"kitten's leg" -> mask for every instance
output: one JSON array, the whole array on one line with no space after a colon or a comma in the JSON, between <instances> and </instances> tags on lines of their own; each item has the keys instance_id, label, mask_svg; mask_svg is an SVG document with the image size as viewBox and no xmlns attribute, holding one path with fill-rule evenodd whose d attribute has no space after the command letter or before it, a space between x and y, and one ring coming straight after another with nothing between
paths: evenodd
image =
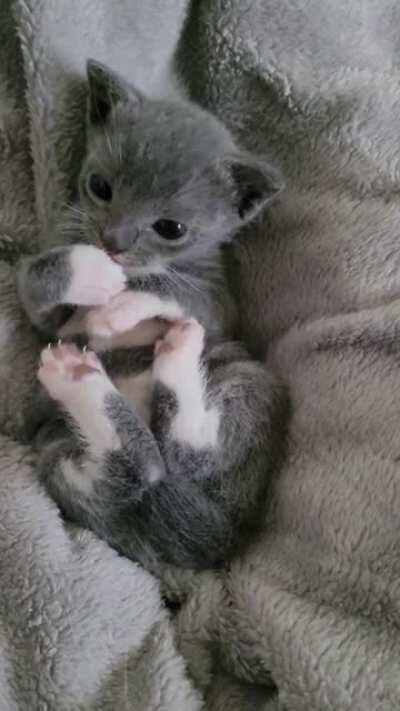
<instances>
[{"instance_id":1,"label":"kitten's leg","mask_svg":"<svg viewBox=\"0 0 400 711\"><path fill-rule=\"evenodd\" d=\"M44 363L40 370L40 378L51 395L57 398L68 413L73 426L73 432L66 430L56 439L53 431L40 446L39 473L50 494L68 518L92 530L126 556L140 562L148 569L159 572L159 564L163 561L185 566L207 566L219 560L230 538L230 529L223 510L203 493L197 483L188 480L178 483L163 476L164 466L156 440L113 387L96 360L90 356L83 360L81 354L72 347L43 354Z\"/></svg>"},{"instance_id":2,"label":"kitten's leg","mask_svg":"<svg viewBox=\"0 0 400 711\"><path fill-rule=\"evenodd\" d=\"M153 368L154 384L152 408L152 427L167 469L167 478L150 493L146 508L137 512L135 522L146 522L153 549L161 553L163 560L178 566L200 568L211 567L225 560L244 535L243 525L250 520L256 522L258 509L265 496L267 486L284 446L284 417L286 413L286 401L274 379L260 364L249 361L247 353L236 344L222 344L207 354L207 362L202 364L203 330L195 320L177 323L157 346Z\"/></svg>"},{"instance_id":3,"label":"kitten's leg","mask_svg":"<svg viewBox=\"0 0 400 711\"><path fill-rule=\"evenodd\" d=\"M52 399L56 400L68 414L85 444L91 457L95 460L101 457L104 452L120 449L121 443L114 426L108 415L104 406L108 397L115 392L115 388L105 373L99 360L93 352L81 351L72 344L65 344L53 348L49 347L42 352L38 378Z\"/></svg>"},{"instance_id":4,"label":"kitten's leg","mask_svg":"<svg viewBox=\"0 0 400 711\"><path fill-rule=\"evenodd\" d=\"M201 361L204 344L204 329L195 319L177 322L168 332L165 337L156 344L153 368L153 375L155 383L159 383L174 395L176 401L174 414L168 424L169 430L167 436L181 445L189 447L193 450L215 449L218 439L220 413L217 407L210 405L207 401L207 375Z\"/></svg>"},{"instance_id":5,"label":"kitten's leg","mask_svg":"<svg viewBox=\"0 0 400 711\"><path fill-rule=\"evenodd\" d=\"M156 439L134 416L120 395L111 395L112 408L107 407L107 413L116 425L115 431L123 446L99 461L100 477L95 476L88 494L78 488L59 466L66 458L58 443L47 451L43 465L43 473L50 491L64 512L76 521L92 529L126 555L155 570L159 560L178 566L200 568L209 567L225 560L242 531L240 524L256 511L279 454L276 444L284 439L281 416L284 409L277 384L260 365L250 362L234 348L231 353L227 346L218 351L208 381L204 380L200 363L202 332L196 323L190 322L173 329L165 343L159 346L154 371L157 378L153 407ZM162 470L165 462L168 475L153 485L148 482ZM67 461L86 455L76 448ZM179 403L189 419L189 426L179 412ZM81 458L76 472L82 474ZM188 382L192 393L188 398Z\"/></svg>"},{"instance_id":6,"label":"kitten's leg","mask_svg":"<svg viewBox=\"0 0 400 711\"><path fill-rule=\"evenodd\" d=\"M121 505L121 496L125 505L140 494L146 486L158 480L163 474L164 469L156 443L148 429L112 384L95 354L91 352L81 352L74 346L69 344L43 350L38 377L50 396L57 401L66 413L73 432L63 443L57 442L47 447L42 465L48 477L51 491L64 510L73 507L79 499L88 516L90 512L100 514L104 524L107 520L107 505L110 516L114 515L116 506Z\"/></svg>"},{"instance_id":7,"label":"kitten's leg","mask_svg":"<svg viewBox=\"0 0 400 711\"><path fill-rule=\"evenodd\" d=\"M125 278L121 267L110 259L105 252L90 245L74 245L49 250L37 256L23 259L19 266L17 274L18 291L21 302L32 323L42 330L53 333L65 315L65 305L91 306L105 304L114 296L122 291L125 285Z\"/></svg>"},{"instance_id":8,"label":"kitten's leg","mask_svg":"<svg viewBox=\"0 0 400 711\"><path fill-rule=\"evenodd\" d=\"M156 347L153 373L155 385L153 398L152 427L167 465L172 470L185 470L185 462L191 462L191 476L210 476L213 471L224 472L258 457L268 463L278 458L277 454L284 429L287 407L286 395L270 373L261 364L249 359L248 354L235 344L225 344L215 347L207 357L207 364L202 364L201 357L203 346L203 329L195 320L179 322ZM252 480L257 488L257 477L264 476L264 470L255 471ZM244 486L252 486L249 480Z\"/></svg>"}]
</instances>

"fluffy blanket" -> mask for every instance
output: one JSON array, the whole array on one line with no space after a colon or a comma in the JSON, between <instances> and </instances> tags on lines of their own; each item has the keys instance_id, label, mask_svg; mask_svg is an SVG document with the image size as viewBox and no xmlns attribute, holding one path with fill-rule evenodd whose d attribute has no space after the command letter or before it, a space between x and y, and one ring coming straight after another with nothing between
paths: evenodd
<instances>
[{"instance_id":1,"label":"fluffy blanket","mask_svg":"<svg viewBox=\"0 0 400 711\"><path fill-rule=\"evenodd\" d=\"M242 236L238 250L237 288L242 306L242 330L255 351L262 354L290 388L292 411L287 460L266 506L264 532L245 554L221 574L171 574L165 585L183 604L172 618L161 605L158 583L135 565L120 558L88 533L66 527L35 479L27 448L11 440L13 423L6 404L2 403L0 534L0 696L2 709L86 709L183 710L390 711L400 707L400 386L399 107L400 6L393 0L196 0L119 0L118 4L103 0L2 0L0 14L0 247L9 262L20 252L46 243L62 206L71 196L83 144L84 61L89 54L124 72L150 94L168 80L173 60L190 95L222 117L244 145L277 161L287 179L287 190L262 223ZM35 359L29 328L14 315L12 273L5 264L1 273L0 374L6 399L13 396L21 349L30 356L29 380Z\"/></svg>"}]
</instances>

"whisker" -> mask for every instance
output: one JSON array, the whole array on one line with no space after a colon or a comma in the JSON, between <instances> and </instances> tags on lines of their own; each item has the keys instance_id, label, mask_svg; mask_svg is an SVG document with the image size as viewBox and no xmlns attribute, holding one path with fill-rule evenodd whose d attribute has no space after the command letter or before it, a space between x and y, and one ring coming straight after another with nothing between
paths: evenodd
<instances>
[{"instance_id":1,"label":"whisker","mask_svg":"<svg viewBox=\"0 0 400 711\"><path fill-rule=\"evenodd\" d=\"M201 295L205 295L206 291L197 284L187 275L182 275L184 274L171 265L168 265L168 272L173 276L172 280L175 280L175 283L180 282L184 285L196 291Z\"/></svg>"}]
</instances>

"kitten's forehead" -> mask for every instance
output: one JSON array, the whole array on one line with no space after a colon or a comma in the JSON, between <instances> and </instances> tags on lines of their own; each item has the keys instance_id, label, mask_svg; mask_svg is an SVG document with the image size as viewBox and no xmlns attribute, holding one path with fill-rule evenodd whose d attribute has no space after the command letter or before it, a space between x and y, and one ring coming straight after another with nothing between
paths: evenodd
<instances>
[{"instance_id":1,"label":"kitten's forehead","mask_svg":"<svg viewBox=\"0 0 400 711\"><path fill-rule=\"evenodd\" d=\"M162 189L173 189L186 182L195 175L200 173L211 163L232 149L232 140L229 133L218 120L195 107L177 103L152 101L145 104L139 118L130 114L129 105L118 105L107 127L105 138L107 152L111 152L110 158L119 162L122 177L129 181L140 175L143 192L149 189L149 181L154 182Z\"/></svg>"}]
</instances>

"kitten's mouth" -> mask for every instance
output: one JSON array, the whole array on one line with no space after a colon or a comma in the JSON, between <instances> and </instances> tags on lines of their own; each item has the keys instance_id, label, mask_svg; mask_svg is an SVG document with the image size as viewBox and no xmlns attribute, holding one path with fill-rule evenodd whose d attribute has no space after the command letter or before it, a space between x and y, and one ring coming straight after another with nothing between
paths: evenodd
<instances>
[{"instance_id":1,"label":"kitten's mouth","mask_svg":"<svg viewBox=\"0 0 400 711\"><path fill-rule=\"evenodd\" d=\"M123 258L124 252L120 251L121 252L114 251L109 248L106 246L99 240L97 243L97 247L101 249L115 262L120 264L124 262Z\"/></svg>"},{"instance_id":2,"label":"kitten's mouth","mask_svg":"<svg viewBox=\"0 0 400 711\"><path fill-rule=\"evenodd\" d=\"M105 250L108 256L115 262L121 264L123 261L123 253L118 253L112 252L108 250Z\"/></svg>"}]
</instances>

